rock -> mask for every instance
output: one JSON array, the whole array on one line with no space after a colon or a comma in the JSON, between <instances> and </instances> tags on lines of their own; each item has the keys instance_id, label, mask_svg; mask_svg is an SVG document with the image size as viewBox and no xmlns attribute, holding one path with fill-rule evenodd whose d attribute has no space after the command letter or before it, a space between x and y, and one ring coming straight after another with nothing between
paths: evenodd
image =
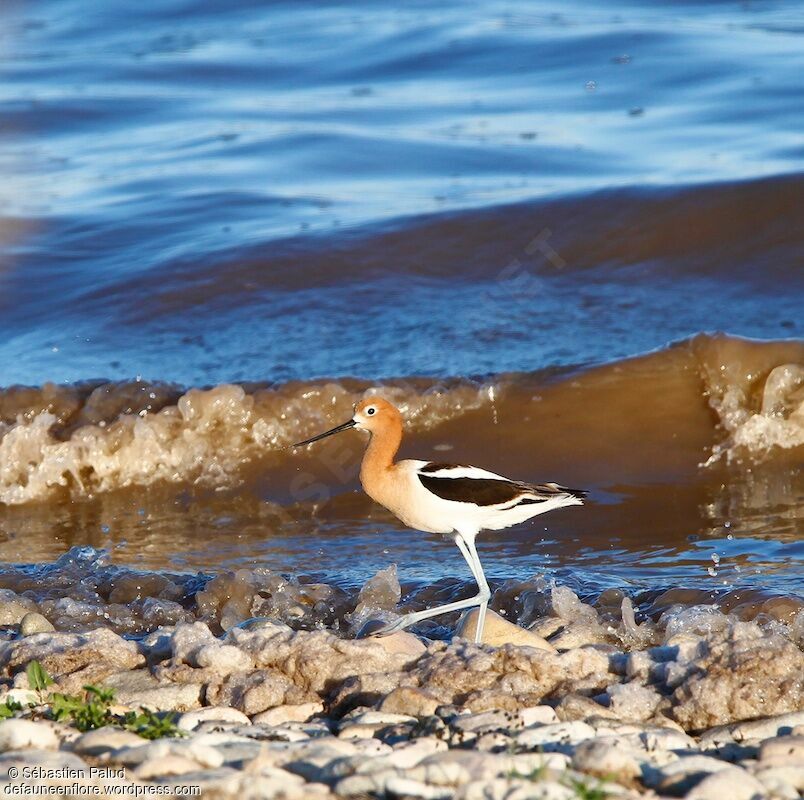
<instances>
[{"instance_id":1,"label":"rock","mask_svg":"<svg viewBox=\"0 0 804 800\"><path fill-rule=\"evenodd\" d=\"M728 766L727 768L711 774L706 777L686 795L686 800L731 800L763 800L767 795L764 785L748 772L740 767Z\"/></svg>"},{"instance_id":2,"label":"rock","mask_svg":"<svg viewBox=\"0 0 804 800\"><path fill-rule=\"evenodd\" d=\"M546 639L555 634L565 627L566 623L564 620L558 617L541 617L528 626L528 630L541 637Z\"/></svg>"},{"instance_id":3,"label":"rock","mask_svg":"<svg viewBox=\"0 0 804 800\"><path fill-rule=\"evenodd\" d=\"M759 750L759 760L762 766L804 764L804 735L778 737L764 741Z\"/></svg>"},{"instance_id":4,"label":"rock","mask_svg":"<svg viewBox=\"0 0 804 800\"><path fill-rule=\"evenodd\" d=\"M359 713L352 713L342 719L339 725L340 729L352 725L370 725L378 728L407 723L416 723L416 718L409 715L377 711L366 711Z\"/></svg>"},{"instance_id":5,"label":"rock","mask_svg":"<svg viewBox=\"0 0 804 800\"><path fill-rule=\"evenodd\" d=\"M199 727L203 722L227 722L248 725L252 724L247 716L241 712L233 708L212 706L203 708L185 713L180 716L177 722L177 727L186 731L192 731Z\"/></svg>"},{"instance_id":6,"label":"rock","mask_svg":"<svg viewBox=\"0 0 804 800\"><path fill-rule=\"evenodd\" d=\"M277 757L276 765L308 781L319 782L325 781L327 776L327 767L338 759L349 758L357 754L357 749L351 740L329 738L291 745L285 753Z\"/></svg>"},{"instance_id":7,"label":"rock","mask_svg":"<svg viewBox=\"0 0 804 800\"><path fill-rule=\"evenodd\" d=\"M569 650L588 645L605 644L609 642L610 637L602 627L597 622L591 623L585 620L577 620L566 625L549 639L549 644L557 650Z\"/></svg>"},{"instance_id":8,"label":"rock","mask_svg":"<svg viewBox=\"0 0 804 800\"><path fill-rule=\"evenodd\" d=\"M411 661L415 661L426 651L426 647L417 637L410 633L403 630L387 636L379 637L373 640L379 643L387 653L397 656L403 656L407 658Z\"/></svg>"},{"instance_id":9,"label":"rock","mask_svg":"<svg viewBox=\"0 0 804 800\"><path fill-rule=\"evenodd\" d=\"M797 726L804 723L804 711L791 713L757 719L711 728L702 734L700 740L702 749L713 749L729 743L756 742L777 736L791 734Z\"/></svg>"},{"instance_id":10,"label":"rock","mask_svg":"<svg viewBox=\"0 0 804 800\"><path fill-rule=\"evenodd\" d=\"M244 775L229 767L219 767L219 768L188 772L175 775L164 775L158 779L158 783L164 787L173 786L172 796L177 796L187 793L186 786L198 787L199 794L193 796L208 798L239 798L244 797L266 799L275 796L268 792L260 793L261 788L266 788L257 775ZM278 800L302 800L296 795L279 793Z\"/></svg>"},{"instance_id":11,"label":"rock","mask_svg":"<svg viewBox=\"0 0 804 800\"><path fill-rule=\"evenodd\" d=\"M261 669L239 673L234 673L226 677L222 683L208 686L206 696L207 701L219 705L234 707L248 716L253 716L269 709L282 705L294 705L310 700L310 694L300 691L288 677L278 671Z\"/></svg>"},{"instance_id":12,"label":"rock","mask_svg":"<svg viewBox=\"0 0 804 800\"><path fill-rule=\"evenodd\" d=\"M4 788L12 785L24 785L22 781L9 781L11 768L18 770L17 775L21 777L23 768L35 769L49 775L44 781L27 784L34 786L41 785L70 787L74 784L83 785L96 782L90 779L90 769L88 764L75 754L62 751L39 750L27 748L23 750L11 751L0 755L0 775L10 783L4 783ZM50 796L43 791L41 796ZM60 796L55 791L52 796Z\"/></svg>"},{"instance_id":13,"label":"rock","mask_svg":"<svg viewBox=\"0 0 804 800\"><path fill-rule=\"evenodd\" d=\"M606 689L610 699L610 709L617 719L623 721L636 721L641 722L649 719L654 715L662 701L662 697L655 688L640 685L636 683L628 683L624 684L613 684Z\"/></svg>"},{"instance_id":14,"label":"rock","mask_svg":"<svg viewBox=\"0 0 804 800\"><path fill-rule=\"evenodd\" d=\"M423 737L394 748L392 753L382 758L382 762L391 767L402 770L408 770L420 763L424 759L436 753L448 750L446 742L430 737Z\"/></svg>"},{"instance_id":15,"label":"rock","mask_svg":"<svg viewBox=\"0 0 804 800\"><path fill-rule=\"evenodd\" d=\"M168 754L148 759L134 770L134 775L140 780L148 780L169 775L183 775L197 771L199 766L196 761L185 756L169 753Z\"/></svg>"},{"instance_id":16,"label":"rock","mask_svg":"<svg viewBox=\"0 0 804 800\"><path fill-rule=\"evenodd\" d=\"M443 705L457 705L473 711L483 711L492 709L515 710L536 705L553 693L601 691L612 682L608 655L591 648L582 648L562 654L555 654L530 647L504 646L497 648L484 648L457 638L451 645L435 644L407 671L377 675L365 675L347 680L332 693L330 707L336 714L358 705L380 705L382 697L401 685L422 687Z\"/></svg>"},{"instance_id":17,"label":"rock","mask_svg":"<svg viewBox=\"0 0 804 800\"><path fill-rule=\"evenodd\" d=\"M533 632L513 624L492 610L488 608L483 630L483 643L497 647L507 644L531 647L550 652L556 652L555 647ZM455 636L474 642L477 625L478 609L474 608L462 616L456 629Z\"/></svg>"},{"instance_id":18,"label":"rock","mask_svg":"<svg viewBox=\"0 0 804 800\"><path fill-rule=\"evenodd\" d=\"M22 688L29 688L23 670L31 660L38 660L56 682L60 691L71 693L80 692L86 684L100 683L106 677L114 673L135 668L144 664L144 658L138 651L136 643L126 640L106 628L100 628L84 633L38 633L16 640L0 642L0 665L7 676L19 673L25 684Z\"/></svg>"},{"instance_id":19,"label":"rock","mask_svg":"<svg viewBox=\"0 0 804 800\"><path fill-rule=\"evenodd\" d=\"M0 697L0 702L4 703L11 702L21 704L23 707L31 705L38 705L40 701L40 697L38 692L30 689L17 688L13 687Z\"/></svg>"},{"instance_id":20,"label":"rock","mask_svg":"<svg viewBox=\"0 0 804 800\"><path fill-rule=\"evenodd\" d=\"M195 665L201 669L208 669L221 676L226 676L236 672L241 672L245 670L250 670L253 666L253 662L250 656L235 646L223 644L216 640L214 642L200 647L194 654Z\"/></svg>"},{"instance_id":21,"label":"rock","mask_svg":"<svg viewBox=\"0 0 804 800\"><path fill-rule=\"evenodd\" d=\"M765 634L755 623L733 623L723 630L712 632L697 648L691 660L676 663L677 669L686 676L673 692L673 716L686 730L699 730L764 715L798 711L804 707L804 653L792 642L778 634Z\"/></svg>"},{"instance_id":22,"label":"rock","mask_svg":"<svg viewBox=\"0 0 804 800\"><path fill-rule=\"evenodd\" d=\"M616 721L616 715L609 709L589 697L575 693L570 693L563 696L555 708L555 712L559 720L566 721L585 720L591 718L608 718Z\"/></svg>"},{"instance_id":23,"label":"rock","mask_svg":"<svg viewBox=\"0 0 804 800\"><path fill-rule=\"evenodd\" d=\"M54 626L41 614L34 611L26 614L20 621L20 632L23 636L27 636L38 633L43 633L55 631Z\"/></svg>"},{"instance_id":24,"label":"rock","mask_svg":"<svg viewBox=\"0 0 804 800\"><path fill-rule=\"evenodd\" d=\"M654 772L646 773L643 779L646 785L664 792L675 794L683 794L701 781L708 775L730 767L728 763L704 755L689 755L665 765Z\"/></svg>"},{"instance_id":25,"label":"rock","mask_svg":"<svg viewBox=\"0 0 804 800\"><path fill-rule=\"evenodd\" d=\"M524 727L529 727L539 724L543 725L547 724L551 724L559 721L556 711L550 706L544 705L538 705L521 709L520 714Z\"/></svg>"},{"instance_id":26,"label":"rock","mask_svg":"<svg viewBox=\"0 0 804 800\"><path fill-rule=\"evenodd\" d=\"M82 755L97 756L103 753L126 747L137 747L143 744L144 740L136 734L116 727L107 726L98 729L89 731L83 734L72 743L71 748L74 752Z\"/></svg>"},{"instance_id":27,"label":"rock","mask_svg":"<svg viewBox=\"0 0 804 800\"><path fill-rule=\"evenodd\" d=\"M440 787L432 786L426 784L400 775L393 775L385 783L385 791L392 796L410 798L422 798L422 800L451 800L453 793Z\"/></svg>"},{"instance_id":28,"label":"rock","mask_svg":"<svg viewBox=\"0 0 804 800\"><path fill-rule=\"evenodd\" d=\"M50 726L44 723L21 719L11 719L0 722L0 752L5 752L25 749L48 750L56 750L59 746L58 738Z\"/></svg>"},{"instance_id":29,"label":"rock","mask_svg":"<svg viewBox=\"0 0 804 800\"><path fill-rule=\"evenodd\" d=\"M379 710L384 712L405 714L417 717L424 717L433 715L440 704L438 700L426 690L414 687L402 686L395 689L383 698L379 705Z\"/></svg>"},{"instance_id":30,"label":"rock","mask_svg":"<svg viewBox=\"0 0 804 800\"><path fill-rule=\"evenodd\" d=\"M576 721L572 722L561 722L527 729L518 734L516 741L520 747L539 748L544 752L569 752L574 748L571 746L585 740L594 738L596 734L594 728L584 722Z\"/></svg>"},{"instance_id":31,"label":"rock","mask_svg":"<svg viewBox=\"0 0 804 800\"><path fill-rule=\"evenodd\" d=\"M454 730L464 733L472 733L476 735L493 732L520 731L524 726L521 715L517 712L497 710L491 711L462 715L450 722L450 727Z\"/></svg>"},{"instance_id":32,"label":"rock","mask_svg":"<svg viewBox=\"0 0 804 800\"><path fill-rule=\"evenodd\" d=\"M35 612L37 608L36 604L28 598L18 595L10 589L0 589L0 626L11 626L20 624L22 620L28 613Z\"/></svg>"},{"instance_id":33,"label":"rock","mask_svg":"<svg viewBox=\"0 0 804 800\"><path fill-rule=\"evenodd\" d=\"M169 756L174 756L193 761L195 770L199 767L214 769L220 767L223 762L223 756L214 748L192 740L185 741L173 739L161 739L152 742L130 747L123 747L110 754L109 760L126 766L130 768L140 767L148 762L153 762Z\"/></svg>"},{"instance_id":34,"label":"rock","mask_svg":"<svg viewBox=\"0 0 804 800\"><path fill-rule=\"evenodd\" d=\"M253 722L267 725L281 725L288 722L305 722L317 715L323 713L323 703L319 702L312 702L295 705L282 705L256 714L252 719Z\"/></svg>"},{"instance_id":35,"label":"rock","mask_svg":"<svg viewBox=\"0 0 804 800\"><path fill-rule=\"evenodd\" d=\"M640 755L617 737L606 737L599 739L592 739L581 742L575 749L572 758L572 768L600 777L610 777L619 782L633 780L641 775Z\"/></svg>"},{"instance_id":36,"label":"rock","mask_svg":"<svg viewBox=\"0 0 804 800\"><path fill-rule=\"evenodd\" d=\"M804 793L804 764L763 767L760 763L755 771L754 775L763 785L769 793L776 797L786 800L798 800Z\"/></svg>"},{"instance_id":37,"label":"rock","mask_svg":"<svg viewBox=\"0 0 804 800\"><path fill-rule=\"evenodd\" d=\"M104 686L115 689L115 698L118 703L132 707L140 707L155 711L187 711L198 708L201 704L202 685L198 684L177 684L160 681L143 668L109 675L102 682Z\"/></svg>"},{"instance_id":38,"label":"rock","mask_svg":"<svg viewBox=\"0 0 804 800\"><path fill-rule=\"evenodd\" d=\"M577 800L579 796L575 789L553 780L540 781L535 785L529 780L505 778L498 778L484 783L472 783L462 786L454 796L455 800Z\"/></svg>"}]
</instances>

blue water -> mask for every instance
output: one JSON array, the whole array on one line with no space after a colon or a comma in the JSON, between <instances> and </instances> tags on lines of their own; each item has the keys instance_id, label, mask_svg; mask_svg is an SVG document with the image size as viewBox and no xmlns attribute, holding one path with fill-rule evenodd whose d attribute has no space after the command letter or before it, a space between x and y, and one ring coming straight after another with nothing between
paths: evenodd
<instances>
[{"instance_id":1,"label":"blue water","mask_svg":"<svg viewBox=\"0 0 804 800\"><path fill-rule=\"evenodd\" d=\"M352 375L465 375L611 360L709 329L765 338L802 337L802 209L804 32L798 3L441 3L407 3L392 9L373 3L212 3L201 0L154 0L143 4L44 0L17 3L0 11L0 385L143 377L193 384ZM549 249L527 248L537 236Z\"/></svg>"}]
</instances>

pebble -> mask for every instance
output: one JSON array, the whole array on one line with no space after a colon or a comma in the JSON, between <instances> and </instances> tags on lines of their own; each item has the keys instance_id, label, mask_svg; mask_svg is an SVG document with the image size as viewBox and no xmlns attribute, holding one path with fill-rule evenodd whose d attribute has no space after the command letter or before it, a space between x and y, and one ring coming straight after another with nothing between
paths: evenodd
<instances>
[{"instance_id":1,"label":"pebble","mask_svg":"<svg viewBox=\"0 0 804 800\"><path fill-rule=\"evenodd\" d=\"M546 751L556 751L567 752L572 750L571 746L587 739L595 738L595 729L590 725L581 721L555 723L527 729L517 735L516 742L519 746L532 748L539 747Z\"/></svg>"},{"instance_id":2,"label":"pebble","mask_svg":"<svg viewBox=\"0 0 804 800\"><path fill-rule=\"evenodd\" d=\"M202 723L209 722L222 722L237 723L247 725L251 725L251 720L242 712L236 709L229 707L211 706L184 713L180 716L177 722L177 727L186 731L191 731L199 727Z\"/></svg>"},{"instance_id":3,"label":"pebble","mask_svg":"<svg viewBox=\"0 0 804 800\"><path fill-rule=\"evenodd\" d=\"M417 637L406 631L399 631L390 635L373 639L370 641L378 642L388 654L406 656L412 661L416 660L425 653L426 647Z\"/></svg>"},{"instance_id":4,"label":"pebble","mask_svg":"<svg viewBox=\"0 0 804 800\"><path fill-rule=\"evenodd\" d=\"M804 764L804 735L789 735L766 740L762 743L759 750L759 761L764 765L781 765Z\"/></svg>"},{"instance_id":5,"label":"pebble","mask_svg":"<svg viewBox=\"0 0 804 800\"><path fill-rule=\"evenodd\" d=\"M72 743L72 751L84 755L97 756L103 753L127 747L138 747L142 745L144 740L136 734L116 727L108 726L89 731L83 734Z\"/></svg>"},{"instance_id":6,"label":"pebble","mask_svg":"<svg viewBox=\"0 0 804 800\"><path fill-rule=\"evenodd\" d=\"M134 708L139 707L157 711L186 711L201 707L202 684L198 683L163 683L154 677L145 669L138 669L110 675L103 682L104 686L114 689L116 702Z\"/></svg>"},{"instance_id":7,"label":"pebble","mask_svg":"<svg viewBox=\"0 0 804 800\"><path fill-rule=\"evenodd\" d=\"M424 690L413 687L398 687L385 696L379 706L379 710L383 712L404 714L419 717L434 715L440 704L437 698Z\"/></svg>"},{"instance_id":8,"label":"pebble","mask_svg":"<svg viewBox=\"0 0 804 800\"><path fill-rule=\"evenodd\" d=\"M740 800L763 800L767 795L765 786L747 771L739 767L730 766L722 770L710 774L694 787L686 796L686 800Z\"/></svg>"},{"instance_id":9,"label":"pebble","mask_svg":"<svg viewBox=\"0 0 804 800\"><path fill-rule=\"evenodd\" d=\"M508 644L526 647L531 647L553 653L557 652L555 647L533 631L522 628L510 622L492 610L488 608L483 630L482 644L498 647ZM456 637L466 639L473 642L477 626L478 610L473 609L463 615L459 622L455 633Z\"/></svg>"},{"instance_id":10,"label":"pebble","mask_svg":"<svg viewBox=\"0 0 804 800\"><path fill-rule=\"evenodd\" d=\"M519 713L523 723L523 726L527 728L536 725L542 725L554 723L559 721L556 712L551 706L545 705L533 706L521 709Z\"/></svg>"},{"instance_id":11,"label":"pebble","mask_svg":"<svg viewBox=\"0 0 804 800\"><path fill-rule=\"evenodd\" d=\"M35 612L36 604L28 598L20 596L10 589L0 589L0 626L11 626L20 624L22 620L28 613Z\"/></svg>"},{"instance_id":12,"label":"pebble","mask_svg":"<svg viewBox=\"0 0 804 800\"><path fill-rule=\"evenodd\" d=\"M252 722L270 725L281 725L288 722L306 722L316 715L323 713L323 703L319 702L311 702L297 705L283 705L259 713L252 717Z\"/></svg>"},{"instance_id":13,"label":"pebble","mask_svg":"<svg viewBox=\"0 0 804 800\"><path fill-rule=\"evenodd\" d=\"M134 771L134 775L140 780L148 780L169 775L184 775L198 770L199 764L191 758L173 753L148 759L138 766Z\"/></svg>"},{"instance_id":14,"label":"pebble","mask_svg":"<svg viewBox=\"0 0 804 800\"><path fill-rule=\"evenodd\" d=\"M30 612L24 615L20 622L20 632L23 636L27 636L38 633L50 632L55 631L54 626L50 623L48 619L38 612Z\"/></svg>"},{"instance_id":15,"label":"pebble","mask_svg":"<svg viewBox=\"0 0 804 800\"><path fill-rule=\"evenodd\" d=\"M679 759L659 768L655 774L646 774L645 779L646 784L661 791L679 794L683 794L698 783L708 775L729 768L730 764L705 755L690 755Z\"/></svg>"},{"instance_id":16,"label":"pebble","mask_svg":"<svg viewBox=\"0 0 804 800\"><path fill-rule=\"evenodd\" d=\"M739 743L752 741L756 742L776 736L790 734L797 725L804 725L804 710L761 719L747 721L716 727L703 733L700 740L702 748L716 747L723 744L731 742Z\"/></svg>"},{"instance_id":17,"label":"pebble","mask_svg":"<svg viewBox=\"0 0 804 800\"><path fill-rule=\"evenodd\" d=\"M796 800L804 794L804 764L764 767L758 764L754 775L766 788L769 792L785 800Z\"/></svg>"},{"instance_id":18,"label":"pebble","mask_svg":"<svg viewBox=\"0 0 804 800\"><path fill-rule=\"evenodd\" d=\"M5 752L25 749L48 750L56 750L59 746L59 739L50 726L44 723L21 719L11 719L0 722L0 752Z\"/></svg>"},{"instance_id":19,"label":"pebble","mask_svg":"<svg viewBox=\"0 0 804 800\"><path fill-rule=\"evenodd\" d=\"M572 756L572 767L577 770L602 777L611 775L615 780L624 779L633 779L641 776L640 755L621 740L614 737L606 737L606 739L591 739L580 743L576 748Z\"/></svg>"}]
</instances>

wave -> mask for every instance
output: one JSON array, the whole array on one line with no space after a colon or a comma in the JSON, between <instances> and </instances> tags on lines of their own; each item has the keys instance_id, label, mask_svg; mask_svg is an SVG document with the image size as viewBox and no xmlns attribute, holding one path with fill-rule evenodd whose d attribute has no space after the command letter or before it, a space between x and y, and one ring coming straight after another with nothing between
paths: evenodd
<instances>
[{"instance_id":1,"label":"wave","mask_svg":"<svg viewBox=\"0 0 804 800\"><path fill-rule=\"evenodd\" d=\"M802 176L792 175L755 180L675 187L618 188L577 195L393 219L334 232L272 239L238 251L235 260L228 255L158 266L159 280L155 281L153 272L125 276L112 285L96 286L80 299L78 308L114 309L126 320L141 322L168 312L209 305L217 311L249 304L266 289L272 293L397 277L401 273L423 279L494 280L512 283L523 270L538 275L645 264L657 276L690 275L740 279L750 282L774 280L789 287L801 284L804 273L800 259Z\"/></svg>"},{"instance_id":2,"label":"wave","mask_svg":"<svg viewBox=\"0 0 804 800\"><path fill-rule=\"evenodd\" d=\"M760 465L779 459L799 458L804 447L804 343L797 341L758 342L724 335L700 335L657 352L588 369L501 375L485 380L416 378L375 384L354 378L278 385L223 385L185 390L170 385L139 382L8 388L0 392L0 503L18 505L61 497L82 498L127 487L165 483L231 486L255 471L291 476L310 455L287 449L292 443L347 419L355 402L368 394L381 393L403 408L412 437L428 447L492 453L503 445L507 460L524 464L548 461L561 467L563 473L585 471L587 480L603 486L617 469L632 467L648 482L654 473L714 466L719 463ZM549 423L556 437L544 436Z\"/></svg>"}]
</instances>

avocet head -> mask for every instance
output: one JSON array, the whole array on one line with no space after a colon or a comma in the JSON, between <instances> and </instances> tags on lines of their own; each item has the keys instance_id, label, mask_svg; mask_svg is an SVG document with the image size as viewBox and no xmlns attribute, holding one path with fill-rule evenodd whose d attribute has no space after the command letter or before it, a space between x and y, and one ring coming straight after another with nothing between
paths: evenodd
<instances>
[{"instance_id":1,"label":"avocet head","mask_svg":"<svg viewBox=\"0 0 804 800\"><path fill-rule=\"evenodd\" d=\"M365 398L356 405L352 419L332 429L311 438L295 444L295 447L306 445L343 431L355 428L375 433L402 427L402 416L396 407L385 399L376 396Z\"/></svg>"},{"instance_id":2,"label":"avocet head","mask_svg":"<svg viewBox=\"0 0 804 800\"><path fill-rule=\"evenodd\" d=\"M367 430L373 433L388 427L401 426L402 418L400 413L394 405L380 397L369 397L359 402L355 407L355 412L353 418L356 427L361 430Z\"/></svg>"}]
</instances>

